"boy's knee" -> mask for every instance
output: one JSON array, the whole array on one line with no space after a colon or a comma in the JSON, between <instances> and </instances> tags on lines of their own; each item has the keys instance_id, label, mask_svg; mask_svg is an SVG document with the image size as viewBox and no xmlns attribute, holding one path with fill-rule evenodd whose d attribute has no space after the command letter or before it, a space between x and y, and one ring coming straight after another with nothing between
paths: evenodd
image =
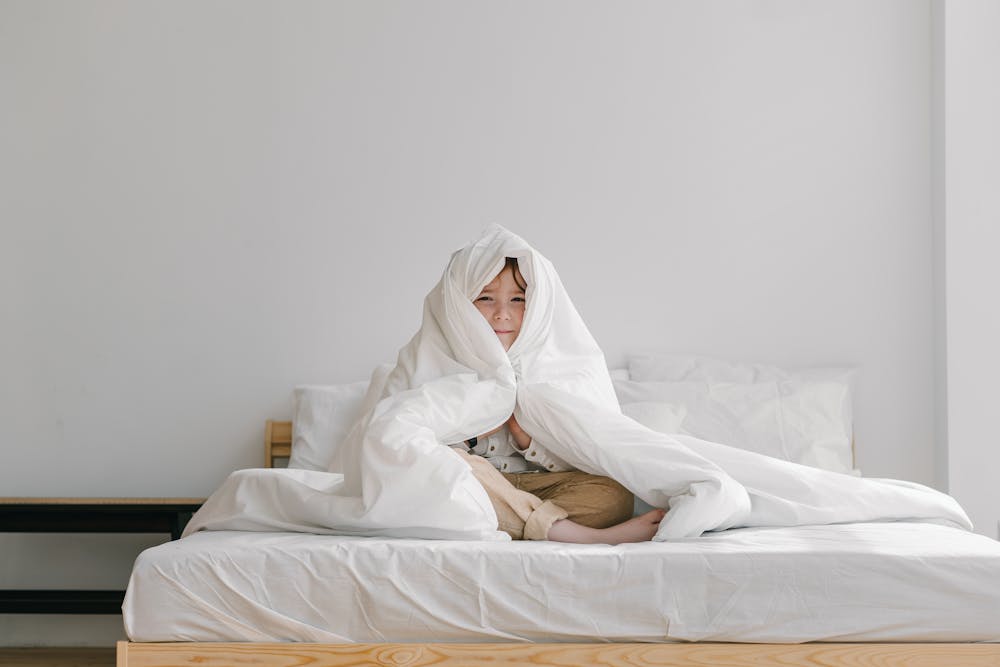
<instances>
[{"instance_id":1,"label":"boy's knee","mask_svg":"<svg viewBox=\"0 0 1000 667\"><path fill-rule=\"evenodd\" d=\"M581 517L580 522L595 528L606 528L620 523L632 518L634 511L634 496L629 490L615 480L607 477L588 475L586 481L587 494L588 498L586 504L589 508L590 517L585 518Z\"/></svg>"},{"instance_id":2,"label":"boy's knee","mask_svg":"<svg viewBox=\"0 0 1000 667\"><path fill-rule=\"evenodd\" d=\"M615 480L606 477L604 485L608 498L608 504L609 512L612 516L612 526L632 518L634 511L634 495L626 488Z\"/></svg>"}]
</instances>

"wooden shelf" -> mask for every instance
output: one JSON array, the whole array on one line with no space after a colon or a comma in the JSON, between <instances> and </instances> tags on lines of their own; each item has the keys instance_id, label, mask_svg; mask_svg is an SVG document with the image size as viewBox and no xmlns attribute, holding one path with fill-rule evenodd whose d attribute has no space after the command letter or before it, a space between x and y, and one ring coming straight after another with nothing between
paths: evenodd
<instances>
[{"instance_id":1,"label":"wooden shelf","mask_svg":"<svg viewBox=\"0 0 1000 667\"><path fill-rule=\"evenodd\" d=\"M63 498L41 497L0 497L0 532L37 533L164 533L177 540L191 517L205 500L198 498ZM7 589L0 591L0 613L115 614L119 614L125 591L67 590L29 590Z\"/></svg>"}]
</instances>

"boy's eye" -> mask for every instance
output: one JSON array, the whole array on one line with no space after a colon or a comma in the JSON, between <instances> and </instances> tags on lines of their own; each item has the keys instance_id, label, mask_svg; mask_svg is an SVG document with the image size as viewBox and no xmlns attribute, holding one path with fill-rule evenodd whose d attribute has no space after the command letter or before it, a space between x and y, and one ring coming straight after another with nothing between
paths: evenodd
<instances>
[{"instance_id":1,"label":"boy's eye","mask_svg":"<svg viewBox=\"0 0 1000 667\"><path fill-rule=\"evenodd\" d=\"M512 301L523 302L526 300L522 297L514 297Z\"/></svg>"},{"instance_id":2,"label":"boy's eye","mask_svg":"<svg viewBox=\"0 0 1000 667\"><path fill-rule=\"evenodd\" d=\"M492 298L488 296L481 296L476 299L478 301L484 301L489 300Z\"/></svg>"}]
</instances>

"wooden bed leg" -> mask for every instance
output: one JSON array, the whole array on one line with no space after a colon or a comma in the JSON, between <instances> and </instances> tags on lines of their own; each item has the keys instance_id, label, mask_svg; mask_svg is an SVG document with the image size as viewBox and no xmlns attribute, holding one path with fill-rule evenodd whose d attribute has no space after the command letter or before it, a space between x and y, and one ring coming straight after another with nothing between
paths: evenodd
<instances>
[{"instance_id":1,"label":"wooden bed leg","mask_svg":"<svg viewBox=\"0 0 1000 667\"><path fill-rule=\"evenodd\" d=\"M127 667L128 662L127 657L128 646L129 642L125 641L118 641L116 647L116 667Z\"/></svg>"}]
</instances>

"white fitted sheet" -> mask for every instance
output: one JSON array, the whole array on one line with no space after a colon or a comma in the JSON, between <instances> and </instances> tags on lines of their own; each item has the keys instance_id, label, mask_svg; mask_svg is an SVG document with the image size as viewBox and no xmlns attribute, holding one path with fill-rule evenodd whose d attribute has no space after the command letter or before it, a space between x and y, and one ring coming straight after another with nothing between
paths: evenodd
<instances>
[{"instance_id":1,"label":"white fitted sheet","mask_svg":"<svg viewBox=\"0 0 1000 667\"><path fill-rule=\"evenodd\" d=\"M737 529L679 541L622 545L571 545L548 542L486 542L342 537L293 533L203 532L147 550L137 559L123 608L126 630L132 641L306 641L310 642L607 641L661 642L683 640L758 642L848 641L1000 641L1000 543L980 535L941 525L908 523L865 523L844 525Z\"/></svg>"}]
</instances>

